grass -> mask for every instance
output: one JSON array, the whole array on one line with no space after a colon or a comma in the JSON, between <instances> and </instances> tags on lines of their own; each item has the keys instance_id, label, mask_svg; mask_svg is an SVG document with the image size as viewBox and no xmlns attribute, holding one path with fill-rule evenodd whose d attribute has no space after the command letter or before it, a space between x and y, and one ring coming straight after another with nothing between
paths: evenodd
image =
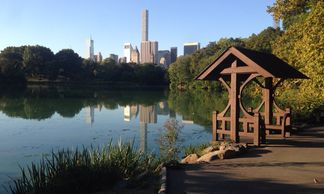
<instances>
[{"instance_id":1,"label":"grass","mask_svg":"<svg viewBox=\"0 0 324 194\"><path fill-rule=\"evenodd\" d=\"M202 143L204 144L192 145L191 144L184 148L184 156L187 156L191 154L198 154L196 155L200 156L202 155L202 151L206 148L210 146L210 144L206 143Z\"/></svg>"},{"instance_id":2,"label":"grass","mask_svg":"<svg viewBox=\"0 0 324 194\"><path fill-rule=\"evenodd\" d=\"M96 148L92 147L73 150L61 150L56 153L53 152L49 157L45 157L37 164L33 163L25 169L21 167L21 178L13 180L13 184L9 187L9 191L13 194L41 194L68 193L96 193L94 192L109 190L117 186L125 188L137 188L149 186L154 180L158 182L159 172L159 167L160 161L154 155L143 153L134 148L133 143L124 143L120 142L114 146L111 142L107 145L101 148Z\"/></svg>"}]
</instances>

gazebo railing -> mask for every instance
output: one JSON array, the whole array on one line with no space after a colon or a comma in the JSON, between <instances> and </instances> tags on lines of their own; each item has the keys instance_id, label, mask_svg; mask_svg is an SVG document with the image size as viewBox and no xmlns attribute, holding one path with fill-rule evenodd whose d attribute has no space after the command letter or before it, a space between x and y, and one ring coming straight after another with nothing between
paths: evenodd
<instances>
[{"instance_id":1,"label":"gazebo railing","mask_svg":"<svg viewBox=\"0 0 324 194\"><path fill-rule=\"evenodd\" d=\"M252 116L242 117L244 118L239 118L239 124L240 128L241 129L237 130L239 137L248 137L253 138L253 143L258 146L260 145L263 135L262 137L263 129L261 123L261 117L259 113L255 112ZM217 141L220 139L225 139L225 135L231 135L230 124L230 117L227 117L216 111L213 112L212 120L213 126L212 124L212 129L213 137L212 141Z\"/></svg>"}]
</instances>

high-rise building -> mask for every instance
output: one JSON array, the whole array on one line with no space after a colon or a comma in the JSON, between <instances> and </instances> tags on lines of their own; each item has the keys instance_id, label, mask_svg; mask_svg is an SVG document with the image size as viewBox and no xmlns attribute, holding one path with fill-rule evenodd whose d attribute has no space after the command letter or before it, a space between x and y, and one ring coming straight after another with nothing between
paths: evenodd
<instances>
[{"instance_id":1,"label":"high-rise building","mask_svg":"<svg viewBox=\"0 0 324 194\"><path fill-rule=\"evenodd\" d=\"M170 63L172 63L176 61L177 57L177 47L171 47L170 52L171 57L170 55L171 58L170 61L171 59Z\"/></svg>"},{"instance_id":2,"label":"high-rise building","mask_svg":"<svg viewBox=\"0 0 324 194\"><path fill-rule=\"evenodd\" d=\"M142 41L141 44L141 62L142 64L147 63L153 63L158 64L158 42L156 41Z\"/></svg>"},{"instance_id":3,"label":"high-rise building","mask_svg":"<svg viewBox=\"0 0 324 194\"><path fill-rule=\"evenodd\" d=\"M132 49L131 54L131 58L130 62L133 63L139 64L140 62L140 54L138 50L137 46L135 46L135 49Z\"/></svg>"},{"instance_id":4,"label":"high-rise building","mask_svg":"<svg viewBox=\"0 0 324 194\"><path fill-rule=\"evenodd\" d=\"M124 57L126 57L126 63L129 63L131 59L131 54L133 49L131 43L125 43L124 46Z\"/></svg>"},{"instance_id":5,"label":"high-rise building","mask_svg":"<svg viewBox=\"0 0 324 194\"><path fill-rule=\"evenodd\" d=\"M98 55L95 55L95 60L97 63L101 63L103 59L101 52L99 52Z\"/></svg>"},{"instance_id":6,"label":"high-rise building","mask_svg":"<svg viewBox=\"0 0 324 194\"><path fill-rule=\"evenodd\" d=\"M166 68L171 64L171 58L170 51L168 50L160 50L162 51L158 51L158 61L157 65L158 63L161 67Z\"/></svg>"},{"instance_id":7,"label":"high-rise building","mask_svg":"<svg viewBox=\"0 0 324 194\"><path fill-rule=\"evenodd\" d=\"M195 52L200 49L200 43L198 42L187 42L189 43L184 43L184 56L187 55L189 55Z\"/></svg>"},{"instance_id":8,"label":"high-rise building","mask_svg":"<svg viewBox=\"0 0 324 194\"><path fill-rule=\"evenodd\" d=\"M95 61L94 54L94 42L91 37L90 38L86 40L86 46L85 59L88 59L92 61Z\"/></svg>"},{"instance_id":9,"label":"high-rise building","mask_svg":"<svg viewBox=\"0 0 324 194\"><path fill-rule=\"evenodd\" d=\"M141 17L142 21L142 33L141 50L140 55L141 53L141 59L140 61L142 64L147 63L151 63L158 64L158 42L156 41L149 41L148 36L149 29L148 28L149 24L148 23L149 19L149 15L148 10L143 10L142 13Z\"/></svg>"},{"instance_id":10,"label":"high-rise building","mask_svg":"<svg viewBox=\"0 0 324 194\"><path fill-rule=\"evenodd\" d=\"M113 60L117 63L118 63L118 55L114 54L110 54L109 57L109 58Z\"/></svg>"},{"instance_id":11,"label":"high-rise building","mask_svg":"<svg viewBox=\"0 0 324 194\"><path fill-rule=\"evenodd\" d=\"M148 20L149 16L148 14L148 10L143 10L142 13L142 41L148 41Z\"/></svg>"},{"instance_id":12,"label":"high-rise building","mask_svg":"<svg viewBox=\"0 0 324 194\"><path fill-rule=\"evenodd\" d=\"M127 63L127 58L125 57L120 57L119 59L119 63L122 64L123 63Z\"/></svg>"}]
</instances>

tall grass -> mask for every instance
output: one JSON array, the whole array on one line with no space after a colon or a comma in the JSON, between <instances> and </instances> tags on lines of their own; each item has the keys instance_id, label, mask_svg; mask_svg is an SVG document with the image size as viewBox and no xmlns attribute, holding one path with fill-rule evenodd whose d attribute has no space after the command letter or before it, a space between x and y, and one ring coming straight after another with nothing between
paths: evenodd
<instances>
[{"instance_id":1,"label":"tall grass","mask_svg":"<svg viewBox=\"0 0 324 194\"><path fill-rule=\"evenodd\" d=\"M37 164L33 163L26 168L21 168L21 177L13 181L13 185L9 186L9 191L13 194L43 194L76 193L93 193L97 191L107 190L113 187L117 184L125 185L125 187L145 186L145 184L158 177L158 169L159 161L154 155L143 153L134 148L133 143L123 143L120 141L116 144L109 143L101 148L96 148L92 147L73 150L61 150L57 152L53 152L49 157L45 157Z\"/></svg>"}]
</instances>

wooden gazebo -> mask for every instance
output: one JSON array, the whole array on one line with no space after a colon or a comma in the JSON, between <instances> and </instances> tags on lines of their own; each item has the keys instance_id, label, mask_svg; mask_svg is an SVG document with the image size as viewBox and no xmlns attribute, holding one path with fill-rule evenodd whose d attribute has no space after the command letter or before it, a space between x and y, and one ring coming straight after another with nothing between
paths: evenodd
<instances>
[{"instance_id":1,"label":"wooden gazebo","mask_svg":"<svg viewBox=\"0 0 324 194\"><path fill-rule=\"evenodd\" d=\"M273 135L285 137L290 135L291 123L291 114L289 108L283 110L278 107L274 100L274 91L283 80L293 78L308 78L306 76L272 54L263 53L239 47L229 47L215 60L200 73L195 79L198 80L209 80L213 81L217 80L221 81L229 92L229 101L225 109L221 112L213 112L212 120L213 122L212 129L213 135L212 140L215 141L228 135L232 141L239 142L241 137L252 137L255 145L259 146L261 142L265 140L266 136ZM262 89L262 103L254 110L245 108L242 103L242 93L247 84L252 81L256 82ZM262 81L255 78L262 77ZM278 78L276 82L273 78Z\"/></svg>"}]
</instances>

